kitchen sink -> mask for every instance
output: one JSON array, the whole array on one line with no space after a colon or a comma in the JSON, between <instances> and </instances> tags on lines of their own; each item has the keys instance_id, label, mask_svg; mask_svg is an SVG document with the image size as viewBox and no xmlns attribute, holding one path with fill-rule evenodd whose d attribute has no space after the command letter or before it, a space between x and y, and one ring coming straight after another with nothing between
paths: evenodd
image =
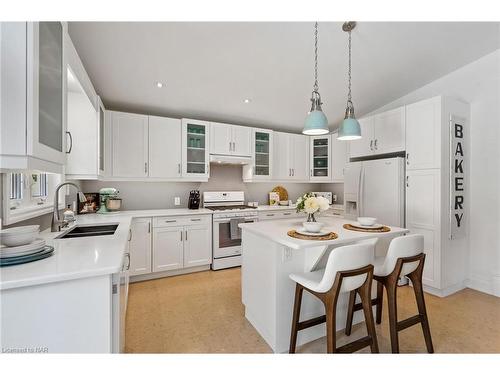
<instances>
[{"instance_id":1,"label":"kitchen sink","mask_svg":"<svg viewBox=\"0 0 500 375\"><path fill-rule=\"evenodd\" d=\"M87 237L98 236L113 235L118 227L118 224L108 224L104 225L82 226L76 226L70 230L55 238L60 239Z\"/></svg>"}]
</instances>

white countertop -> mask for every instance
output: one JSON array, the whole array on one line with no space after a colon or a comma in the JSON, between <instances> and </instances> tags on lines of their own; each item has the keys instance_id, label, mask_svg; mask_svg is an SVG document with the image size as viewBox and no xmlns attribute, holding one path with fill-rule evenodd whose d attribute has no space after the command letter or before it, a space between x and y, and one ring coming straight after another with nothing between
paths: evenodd
<instances>
[{"instance_id":1,"label":"white countertop","mask_svg":"<svg viewBox=\"0 0 500 375\"><path fill-rule=\"evenodd\" d=\"M238 225L243 231L247 230L252 233L257 234L287 247L294 249L301 249L311 247L334 245L354 242L360 240L378 237L384 237L397 236L409 232L407 228L391 227L391 232L381 233L370 233L347 230L343 228L343 224L355 222L341 218L329 217L324 216L320 220L325 223L325 228L338 234L338 239L324 241L310 240L305 240L293 238L287 235L287 231L302 227L301 223L304 221L299 218L280 220L253 222L255 223L243 223Z\"/></svg>"},{"instance_id":2,"label":"white countertop","mask_svg":"<svg viewBox=\"0 0 500 375\"><path fill-rule=\"evenodd\" d=\"M105 215L97 214L77 215L76 224L81 225L113 223L119 224L114 235L65 239L54 239L66 230L52 233L49 229L40 233L40 238L45 239L47 244L53 246L55 250L53 255L45 259L25 264L0 268L0 290L74 279L97 276L115 273L121 270L132 218L141 217L166 216L174 216L212 214L209 209L190 210L186 208L173 209L122 211Z\"/></svg>"}]
</instances>

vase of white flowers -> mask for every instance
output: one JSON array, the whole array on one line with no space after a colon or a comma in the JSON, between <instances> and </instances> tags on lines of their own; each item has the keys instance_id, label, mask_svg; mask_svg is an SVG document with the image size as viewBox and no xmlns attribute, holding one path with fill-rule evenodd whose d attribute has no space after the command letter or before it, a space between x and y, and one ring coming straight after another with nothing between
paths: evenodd
<instances>
[{"instance_id":1,"label":"vase of white flowers","mask_svg":"<svg viewBox=\"0 0 500 375\"><path fill-rule=\"evenodd\" d=\"M329 202L326 198L322 197L318 197L314 196L314 194L309 192L298 198L296 204L296 212L304 212L308 215L307 218L307 222L316 222L315 213L324 211L328 210L329 206Z\"/></svg>"}]
</instances>

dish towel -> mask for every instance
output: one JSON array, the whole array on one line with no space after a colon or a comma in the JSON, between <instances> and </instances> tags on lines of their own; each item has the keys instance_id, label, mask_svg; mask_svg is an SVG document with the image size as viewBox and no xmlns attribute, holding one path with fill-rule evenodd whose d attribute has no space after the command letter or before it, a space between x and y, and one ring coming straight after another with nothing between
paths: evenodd
<instances>
[{"instance_id":1,"label":"dish towel","mask_svg":"<svg viewBox=\"0 0 500 375\"><path fill-rule=\"evenodd\" d=\"M234 219L230 219L230 239L233 240L237 239L241 239L241 230L238 226L238 224L246 222L245 221L245 219L241 218L236 218Z\"/></svg>"}]
</instances>

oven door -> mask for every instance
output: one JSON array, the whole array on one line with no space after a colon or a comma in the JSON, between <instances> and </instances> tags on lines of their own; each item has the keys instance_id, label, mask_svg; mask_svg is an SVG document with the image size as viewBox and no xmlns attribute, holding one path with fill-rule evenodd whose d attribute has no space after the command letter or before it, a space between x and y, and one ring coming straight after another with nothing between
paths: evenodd
<instances>
[{"instance_id":1,"label":"oven door","mask_svg":"<svg viewBox=\"0 0 500 375\"><path fill-rule=\"evenodd\" d=\"M213 258L220 258L241 255L241 239L231 239L230 222L231 218L213 218ZM249 223L257 221L256 216L251 218L244 218L245 223ZM242 229L239 229L240 234Z\"/></svg>"}]
</instances>

